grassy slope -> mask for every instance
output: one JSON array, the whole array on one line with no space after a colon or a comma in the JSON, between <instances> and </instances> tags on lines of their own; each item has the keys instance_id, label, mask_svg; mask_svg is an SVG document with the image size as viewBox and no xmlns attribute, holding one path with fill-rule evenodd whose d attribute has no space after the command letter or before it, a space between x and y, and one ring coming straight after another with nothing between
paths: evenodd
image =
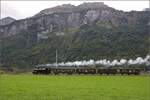
<instances>
[{"instance_id":1,"label":"grassy slope","mask_svg":"<svg viewBox=\"0 0 150 100\"><path fill-rule=\"evenodd\" d=\"M149 91L150 85L150 78L147 76L66 76L48 76L20 75L1 75L0 78L0 100L150 100L150 89Z\"/></svg>"}]
</instances>

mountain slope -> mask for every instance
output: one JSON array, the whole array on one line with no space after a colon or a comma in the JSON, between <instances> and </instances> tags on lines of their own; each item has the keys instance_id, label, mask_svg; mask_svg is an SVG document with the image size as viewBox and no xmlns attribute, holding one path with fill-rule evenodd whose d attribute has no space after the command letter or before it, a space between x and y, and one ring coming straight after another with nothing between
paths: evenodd
<instances>
[{"instance_id":1,"label":"mountain slope","mask_svg":"<svg viewBox=\"0 0 150 100\"><path fill-rule=\"evenodd\" d=\"M15 21L15 19L10 17L7 17L0 19L0 25L6 25L11 23Z\"/></svg>"},{"instance_id":2,"label":"mountain slope","mask_svg":"<svg viewBox=\"0 0 150 100\"><path fill-rule=\"evenodd\" d=\"M85 3L78 6L68 5L64 5L44 10L32 17L27 19L19 20L15 21L8 25L0 26L0 35L2 46L2 53L1 57L3 65L14 66L21 68L25 68L33 66L37 64L46 63L51 63L55 62L55 50L58 49L58 61L60 62L80 60L83 60L96 59L94 60L106 58L111 59L118 58L116 59L125 58L134 58L139 56L144 57L149 53L149 21L150 11L139 11L125 12L116 10L102 3ZM65 8L73 8L66 11L61 8L67 9Z\"/></svg>"}]
</instances>

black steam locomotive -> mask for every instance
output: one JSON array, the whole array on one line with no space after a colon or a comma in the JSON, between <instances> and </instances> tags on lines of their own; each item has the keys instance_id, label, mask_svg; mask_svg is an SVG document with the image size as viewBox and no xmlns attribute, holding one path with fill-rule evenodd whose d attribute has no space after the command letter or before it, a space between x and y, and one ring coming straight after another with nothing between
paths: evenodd
<instances>
[{"instance_id":1,"label":"black steam locomotive","mask_svg":"<svg viewBox=\"0 0 150 100\"><path fill-rule=\"evenodd\" d=\"M131 74L135 75L139 75L143 70L140 68L125 68L119 67L121 68L115 67L55 67L57 66L53 67L48 67L40 66L36 66L34 70L33 69L33 74L55 74L53 75L62 74L70 74L68 75L75 74L101 74L99 75L105 74L110 75L108 74L116 75L114 74L119 74L123 75L124 74L131 75Z\"/></svg>"}]
</instances>

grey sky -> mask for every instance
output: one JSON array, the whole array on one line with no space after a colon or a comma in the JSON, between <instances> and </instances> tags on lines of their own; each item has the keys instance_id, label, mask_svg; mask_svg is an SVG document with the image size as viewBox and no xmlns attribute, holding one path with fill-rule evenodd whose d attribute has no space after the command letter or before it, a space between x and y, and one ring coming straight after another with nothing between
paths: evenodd
<instances>
[{"instance_id":1,"label":"grey sky","mask_svg":"<svg viewBox=\"0 0 150 100\"><path fill-rule=\"evenodd\" d=\"M46 8L50 8L55 6L65 4L69 4L78 5L84 2L103 2L107 5L116 9L120 10L129 11L133 10L140 11L144 9L144 8L148 8L149 6L149 1L108 1L104 0L106 1L1 1L1 18L9 16L14 18L17 19L21 19L35 15L37 13L42 10Z\"/></svg>"}]
</instances>

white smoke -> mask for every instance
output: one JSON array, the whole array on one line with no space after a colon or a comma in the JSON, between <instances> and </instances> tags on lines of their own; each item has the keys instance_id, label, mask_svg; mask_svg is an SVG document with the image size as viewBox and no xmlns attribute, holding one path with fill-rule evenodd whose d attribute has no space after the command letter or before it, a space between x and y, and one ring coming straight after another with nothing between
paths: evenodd
<instances>
[{"instance_id":1,"label":"white smoke","mask_svg":"<svg viewBox=\"0 0 150 100\"><path fill-rule=\"evenodd\" d=\"M138 57L135 59L128 59L130 60L125 59L121 59L119 60L115 59L112 61L104 59L95 61L91 59L91 60L86 61L86 60L81 61L67 62L63 62L56 64L57 63L49 64L42 64L38 66L61 66L59 67L64 66L82 66L97 65L101 65L108 66L109 68L109 66L124 65L132 65L136 64L140 65L141 64L150 65L150 55L148 55L144 58L140 57Z\"/></svg>"}]
</instances>

